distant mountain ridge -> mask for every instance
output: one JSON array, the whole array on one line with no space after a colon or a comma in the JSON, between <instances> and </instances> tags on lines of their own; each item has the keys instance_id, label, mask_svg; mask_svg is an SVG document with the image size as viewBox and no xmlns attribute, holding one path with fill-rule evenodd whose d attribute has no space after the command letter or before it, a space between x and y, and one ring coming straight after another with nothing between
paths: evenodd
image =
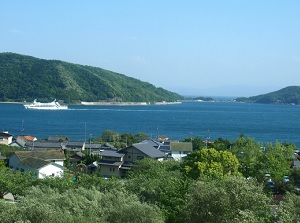
<instances>
[{"instance_id":1,"label":"distant mountain ridge","mask_svg":"<svg viewBox=\"0 0 300 223\"><path fill-rule=\"evenodd\" d=\"M96 67L75 64L57 60L49 60L41 59L29 56L12 53L0 53L0 78L2 81L0 91L0 101L10 101L14 102L31 101L35 99L42 101L47 101L55 99L62 100L66 103L77 103L81 101L112 101L135 102L152 102L165 101L169 102L183 99L184 97L178 94L153 85L149 83L121 74Z\"/></svg>"},{"instance_id":2,"label":"distant mountain ridge","mask_svg":"<svg viewBox=\"0 0 300 223\"><path fill-rule=\"evenodd\" d=\"M241 102L260 103L271 104L269 103L276 104L291 104L300 105L300 86L289 86L274 92L263 94L257 96L247 97L241 97L236 99L236 101Z\"/></svg>"}]
</instances>

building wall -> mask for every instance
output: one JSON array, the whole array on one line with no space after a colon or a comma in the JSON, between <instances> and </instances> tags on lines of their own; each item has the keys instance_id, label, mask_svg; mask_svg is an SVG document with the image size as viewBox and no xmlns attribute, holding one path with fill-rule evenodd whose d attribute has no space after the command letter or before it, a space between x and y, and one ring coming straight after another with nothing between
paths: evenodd
<instances>
[{"instance_id":1,"label":"building wall","mask_svg":"<svg viewBox=\"0 0 300 223\"><path fill-rule=\"evenodd\" d=\"M18 165L20 161L17 155L15 154L13 154L9 159L9 167L12 168L16 170L18 167Z\"/></svg>"},{"instance_id":2,"label":"building wall","mask_svg":"<svg viewBox=\"0 0 300 223\"><path fill-rule=\"evenodd\" d=\"M186 152L176 151L172 151L171 157L172 156L174 160L180 160L184 157L187 156L188 153Z\"/></svg>"},{"instance_id":3,"label":"building wall","mask_svg":"<svg viewBox=\"0 0 300 223\"><path fill-rule=\"evenodd\" d=\"M100 173L104 176L110 177L111 176L118 176L118 177L120 176L119 167L117 166L109 166L101 165Z\"/></svg>"},{"instance_id":4,"label":"building wall","mask_svg":"<svg viewBox=\"0 0 300 223\"><path fill-rule=\"evenodd\" d=\"M51 162L55 163L61 166L65 165L64 164L64 161L62 160L51 160Z\"/></svg>"},{"instance_id":5,"label":"building wall","mask_svg":"<svg viewBox=\"0 0 300 223\"><path fill-rule=\"evenodd\" d=\"M8 145L12 143L12 138L13 138L11 135L10 137L6 138L8 137L0 137L0 144Z\"/></svg>"},{"instance_id":6,"label":"building wall","mask_svg":"<svg viewBox=\"0 0 300 223\"><path fill-rule=\"evenodd\" d=\"M47 165L43 167L38 170L38 178L41 178L42 179L49 176L58 177L62 177L63 173L63 167L59 167L55 165L50 164L48 165Z\"/></svg>"},{"instance_id":7,"label":"building wall","mask_svg":"<svg viewBox=\"0 0 300 223\"><path fill-rule=\"evenodd\" d=\"M135 148L134 147L130 147L126 149L126 154L124 158L124 161L132 162L138 160L140 160L144 158L149 157L147 155L141 152Z\"/></svg>"}]
</instances>

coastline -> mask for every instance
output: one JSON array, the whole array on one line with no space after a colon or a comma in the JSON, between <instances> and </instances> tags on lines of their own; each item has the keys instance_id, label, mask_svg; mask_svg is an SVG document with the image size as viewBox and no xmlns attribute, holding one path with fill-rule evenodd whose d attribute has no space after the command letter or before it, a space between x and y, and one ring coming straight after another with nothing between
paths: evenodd
<instances>
[{"instance_id":1,"label":"coastline","mask_svg":"<svg viewBox=\"0 0 300 223\"><path fill-rule=\"evenodd\" d=\"M179 104L183 102L164 102L166 101L150 103L151 102L85 102L83 101L79 104L83 105L92 106L139 106L156 105L162 105L175 104Z\"/></svg>"}]
</instances>

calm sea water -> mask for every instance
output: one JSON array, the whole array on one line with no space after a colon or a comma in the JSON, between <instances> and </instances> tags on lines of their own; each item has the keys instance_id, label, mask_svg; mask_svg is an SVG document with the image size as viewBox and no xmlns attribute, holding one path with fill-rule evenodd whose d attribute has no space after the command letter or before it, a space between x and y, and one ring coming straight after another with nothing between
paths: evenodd
<instances>
[{"instance_id":1,"label":"calm sea water","mask_svg":"<svg viewBox=\"0 0 300 223\"><path fill-rule=\"evenodd\" d=\"M70 105L69 110L59 111L26 110L21 104L0 104L0 130L7 131L15 136L22 135L33 135L40 139L46 138L51 135L65 135L70 139L76 141L81 141L90 137L94 138L100 136L103 130L109 129L121 133L129 132L134 133L142 132L154 137L158 135L165 135L172 139L176 139L181 140L188 137L199 137L203 138L210 137L211 141L219 137L234 140L241 134L261 142L290 142L300 147L300 107L289 105L271 105L215 102L188 102L180 104L172 105L110 107L92 106Z\"/></svg>"}]
</instances>

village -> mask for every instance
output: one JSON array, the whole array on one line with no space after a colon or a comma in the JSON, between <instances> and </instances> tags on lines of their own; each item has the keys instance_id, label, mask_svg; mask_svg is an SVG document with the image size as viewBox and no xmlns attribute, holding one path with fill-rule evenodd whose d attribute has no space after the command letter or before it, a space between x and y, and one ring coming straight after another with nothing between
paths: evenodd
<instances>
[{"instance_id":1,"label":"village","mask_svg":"<svg viewBox=\"0 0 300 223\"><path fill-rule=\"evenodd\" d=\"M191 142L170 141L167 137L159 137L156 140L152 139L143 140L142 142L136 143L119 150L109 143L99 143L85 142L71 141L65 136L50 136L45 140L39 140L33 136L18 136L15 138L7 132L2 132L0 135L0 144L20 148L7 157L0 155L0 160L4 161L8 167L23 172L32 172L39 178L52 177L62 177L66 169L89 173L97 172L106 179L113 176L118 177L124 177L127 171L131 168L135 161L140 160L145 158L149 158L161 161L166 160L180 160L193 150ZM85 159L86 156L93 157L92 159Z\"/></svg>"}]
</instances>

